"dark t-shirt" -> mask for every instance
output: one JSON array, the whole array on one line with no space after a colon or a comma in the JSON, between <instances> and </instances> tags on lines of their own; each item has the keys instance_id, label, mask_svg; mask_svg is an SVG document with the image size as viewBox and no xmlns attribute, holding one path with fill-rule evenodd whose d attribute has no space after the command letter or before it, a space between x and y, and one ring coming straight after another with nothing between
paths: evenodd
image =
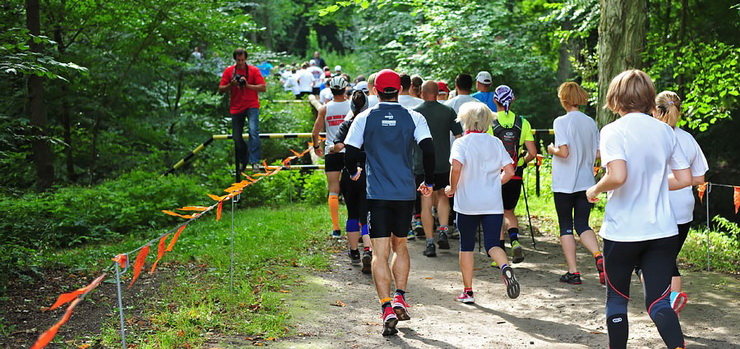
<instances>
[{"instance_id":1,"label":"dark t-shirt","mask_svg":"<svg viewBox=\"0 0 740 349\"><path fill-rule=\"evenodd\" d=\"M426 101L414 108L414 109L425 117L432 136L435 153L435 174L445 173L450 171L450 165L449 161L450 153L450 131L455 135L462 135L462 126L455 120L457 116L453 109L436 101ZM414 155L414 174L423 174L422 154L421 149L416 145Z\"/></svg>"}]
</instances>

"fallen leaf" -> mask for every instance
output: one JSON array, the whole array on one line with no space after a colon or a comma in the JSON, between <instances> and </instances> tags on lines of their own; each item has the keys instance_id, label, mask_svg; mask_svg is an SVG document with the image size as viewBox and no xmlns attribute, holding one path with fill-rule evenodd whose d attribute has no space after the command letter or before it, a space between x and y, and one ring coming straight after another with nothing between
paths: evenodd
<instances>
[{"instance_id":1,"label":"fallen leaf","mask_svg":"<svg viewBox=\"0 0 740 349\"><path fill-rule=\"evenodd\" d=\"M345 307L346 305L346 304L339 300L336 300L334 304L333 302L331 305L341 307Z\"/></svg>"},{"instance_id":2,"label":"fallen leaf","mask_svg":"<svg viewBox=\"0 0 740 349\"><path fill-rule=\"evenodd\" d=\"M282 289L278 291L281 293L290 293L290 291L288 290L282 290Z\"/></svg>"},{"instance_id":3,"label":"fallen leaf","mask_svg":"<svg viewBox=\"0 0 740 349\"><path fill-rule=\"evenodd\" d=\"M431 277L425 277L425 279L430 280L434 279Z\"/></svg>"}]
</instances>

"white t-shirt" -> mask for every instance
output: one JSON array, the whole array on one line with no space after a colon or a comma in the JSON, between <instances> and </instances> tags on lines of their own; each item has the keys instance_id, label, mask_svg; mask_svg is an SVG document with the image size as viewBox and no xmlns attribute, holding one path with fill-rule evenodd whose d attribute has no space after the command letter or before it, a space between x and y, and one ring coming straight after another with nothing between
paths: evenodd
<instances>
[{"instance_id":1,"label":"white t-shirt","mask_svg":"<svg viewBox=\"0 0 740 349\"><path fill-rule=\"evenodd\" d=\"M291 83L291 78L293 75L291 71L289 70L285 70L279 75L281 76L280 80L282 83L285 91L289 91L293 92L293 89ZM295 83L295 79L292 79L293 83Z\"/></svg>"},{"instance_id":2,"label":"white t-shirt","mask_svg":"<svg viewBox=\"0 0 740 349\"><path fill-rule=\"evenodd\" d=\"M333 95L330 88L326 87L327 88L322 89L319 94L319 101L321 104L325 104L333 100Z\"/></svg>"},{"instance_id":3,"label":"white t-shirt","mask_svg":"<svg viewBox=\"0 0 740 349\"><path fill-rule=\"evenodd\" d=\"M593 169L599 140L599 130L594 120L580 111L572 111L555 119L553 125L555 136L554 147L559 147L567 144L569 154L567 158L553 156L552 165L552 191L560 193L573 193L586 190L595 184Z\"/></svg>"},{"instance_id":4,"label":"white t-shirt","mask_svg":"<svg viewBox=\"0 0 740 349\"><path fill-rule=\"evenodd\" d=\"M325 153L328 154L331 146L333 146L338 131L341 124L350 110L350 101L346 100L342 102L329 101L326 105L326 113L324 121L326 134L325 147ZM340 152L344 152L344 148L343 150Z\"/></svg>"},{"instance_id":5,"label":"white t-shirt","mask_svg":"<svg viewBox=\"0 0 740 349\"><path fill-rule=\"evenodd\" d=\"M367 95L367 98L368 108L371 108L379 103L379 99L377 95Z\"/></svg>"},{"instance_id":6,"label":"white t-shirt","mask_svg":"<svg viewBox=\"0 0 740 349\"><path fill-rule=\"evenodd\" d=\"M477 99L469 95L459 95L447 101L446 100L444 104L454 109L456 113L459 113L460 106L461 106L466 103L471 102L475 102L482 103Z\"/></svg>"},{"instance_id":7,"label":"white t-shirt","mask_svg":"<svg viewBox=\"0 0 740 349\"><path fill-rule=\"evenodd\" d=\"M708 163L699 145L689 133L679 128L674 128L677 141L681 149L690 165L690 169L693 177L703 176L708 170ZM691 186L670 192L670 202L677 224L681 224L690 223L693 219L693 210L695 202L693 191Z\"/></svg>"},{"instance_id":8,"label":"white t-shirt","mask_svg":"<svg viewBox=\"0 0 740 349\"><path fill-rule=\"evenodd\" d=\"M423 103L423 100L409 95L399 95L398 98L398 103L405 107L409 109L412 109L422 103Z\"/></svg>"},{"instance_id":9,"label":"white t-shirt","mask_svg":"<svg viewBox=\"0 0 740 349\"><path fill-rule=\"evenodd\" d=\"M300 92L312 92L313 75L307 70L301 70L296 72L296 77Z\"/></svg>"},{"instance_id":10,"label":"white t-shirt","mask_svg":"<svg viewBox=\"0 0 740 349\"><path fill-rule=\"evenodd\" d=\"M450 162L456 160L463 164L455 196L454 211L469 215L500 214L504 213L501 188L501 171L503 167L514 162L506 151L501 140L487 133L469 133L455 141L451 149Z\"/></svg>"},{"instance_id":11,"label":"white t-shirt","mask_svg":"<svg viewBox=\"0 0 740 349\"><path fill-rule=\"evenodd\" d=\"M627 178L623 185L609 193L605 211L604 221L599 235L605 239L621 242L637 242L669 237L678 234L676 221L671 208L669 197L667 168L675 170L688 168L689 165L677 141L673 129L666 124L645 114L639 113L630 113L603 127L600 137L600 150L603 167L616 160L626 160Z\"/></svg>"},{"instance_id":12,"label":"white t-shirt","mask_svg":"<svg viewBox=\"0 0 740 349\"><path fill-rule=\"evenodd\" d=\"M314 87L318 88L321 84L323 81L324 77L324 73L322 69L316 66L311 66L307 69L312 75L314 83Z\"/></svg>"}]
</instances>

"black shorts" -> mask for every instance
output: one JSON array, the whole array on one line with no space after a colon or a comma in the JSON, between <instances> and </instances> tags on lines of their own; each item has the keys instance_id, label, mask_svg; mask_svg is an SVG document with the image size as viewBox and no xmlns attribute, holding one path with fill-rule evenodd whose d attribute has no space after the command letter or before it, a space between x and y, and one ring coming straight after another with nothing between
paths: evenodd
<instances>
[{"instance_id":1,"label":"black shorts","mask_svg":"<svg viewBox=\"0 0 740 349\"><path fill-rule=\"evenodd\" d=\"M503 205L505 210L511 210L515 209L519 199L521 192L522 184L522 180L517 180L513 179L502 185L502 193Z\"/></svg>"},{"instance_id":2,"label":"black shorts","mask_svg":"<svg viewBox=\"0 0 740 349\"><path fill-rule=\"evenodd\" d=\"M368 225L371 238L384 238L393 235L397 237L406 237L410 228L410 219L414 203L414 200L406 201L376 200L368 199Z\"/></svg>"},{"instance_id":3,"label":"black shorts","mask_svg":"<svg viewBox=\"0 0 740 349\"><path fill-rule=\"evenodd\" d=\"M337 172L341 171L344 167L344 153L330 153L325 155L325 167L324 172Z\"/></svg>"},{"instance_id":4,"label":"black shorts","mask_svg":"<svg viewBox=\"0 0 740 349\"><path fill-rule=\"evenodd\" d=\"M444 173L434 173L434 185L433 189L434 191L446 189L445 188L448 184L449 186L449 182L450 172ZM415 176L416 182L417 187L424 181L425 175L421 174Z\"/></svg>"}]
</instances>

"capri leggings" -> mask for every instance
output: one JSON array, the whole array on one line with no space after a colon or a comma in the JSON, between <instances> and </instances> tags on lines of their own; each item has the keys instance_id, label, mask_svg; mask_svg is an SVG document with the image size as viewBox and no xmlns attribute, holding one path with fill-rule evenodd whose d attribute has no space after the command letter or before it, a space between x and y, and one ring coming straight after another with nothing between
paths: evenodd
<instances>
[{"instance_id":1,"label":"capri leggings","mask_svg":"<svg viewBox=\"0 0 740 349\"><path fill-rule=\"evenodd\" d=\"M573 193L566 193L554 192L554 201L560 228L560 236L567 235L573 235L575 225L575 230L579 236L584 232L592 229L589 225L589 221L590 211L593 206L588 200L584 191L580 191Z\"/></svg>"},{"instance_id":2,"label":"capri leggings","mask_svg":"<svg viewBox=\"0 0 740 349\"><path fill-rule=\"evenodd\" d=\"M363 170L360 177L357 181L351 180L350 175L345 169L341 174L340 186L343 197L344 197L347 210L347 219L346 232L353 232L360 231L360 226L367 226L367 211L368 213L366 194L366 177ZM362 229L364 234L368 229Z\"/></svg>"},{"instance_id":3,"label":"capri leggings","mask_svg":"<svg viewBox=\"0 0 740 349\"><path fill-rule=\"evenodd\" d=\"M460 233L460 251L465 252L470 252L474 250L476 239L476 233L478 226L482 224L484 241L484 245L487 253L492 248L500 245L500 234L503 218L503 214L467 215L458 212L456 221L457 227Z\"/></svg>"},{"instance_id":4,"label":"capri leggings","mask_svg":"<svg viewBox=\"0 0 740 349\"><path fill-rule=\"evenodd\" d=\"M607 288L606 316L609 341L609 348L613 349L626 348L628 333L627 311L630 294L630 284L632 271L635 265L642 266L643 283L645 294L645 305L649 315L655 324L663 340L669 348L684 347L684 340L680 324L677 316L670 305L669 299L671 280L671 272L674 266L678 236L637 242L617 242L604 239L604 256Z\"/></svg>"},{"instance_id":5,"label":"capri leggings","mask_svg":"<svg viewBox=\"0 0 740 349\"><path fill-rule=\"evenodd\" d=\"M676 251L676 256L673 273L672 275L676 277L681 276L677 266L677 257L680 252L689 232L690 228L690 223L683 224L678 224L678 243Z\"/></svg>"}]
</instances>

